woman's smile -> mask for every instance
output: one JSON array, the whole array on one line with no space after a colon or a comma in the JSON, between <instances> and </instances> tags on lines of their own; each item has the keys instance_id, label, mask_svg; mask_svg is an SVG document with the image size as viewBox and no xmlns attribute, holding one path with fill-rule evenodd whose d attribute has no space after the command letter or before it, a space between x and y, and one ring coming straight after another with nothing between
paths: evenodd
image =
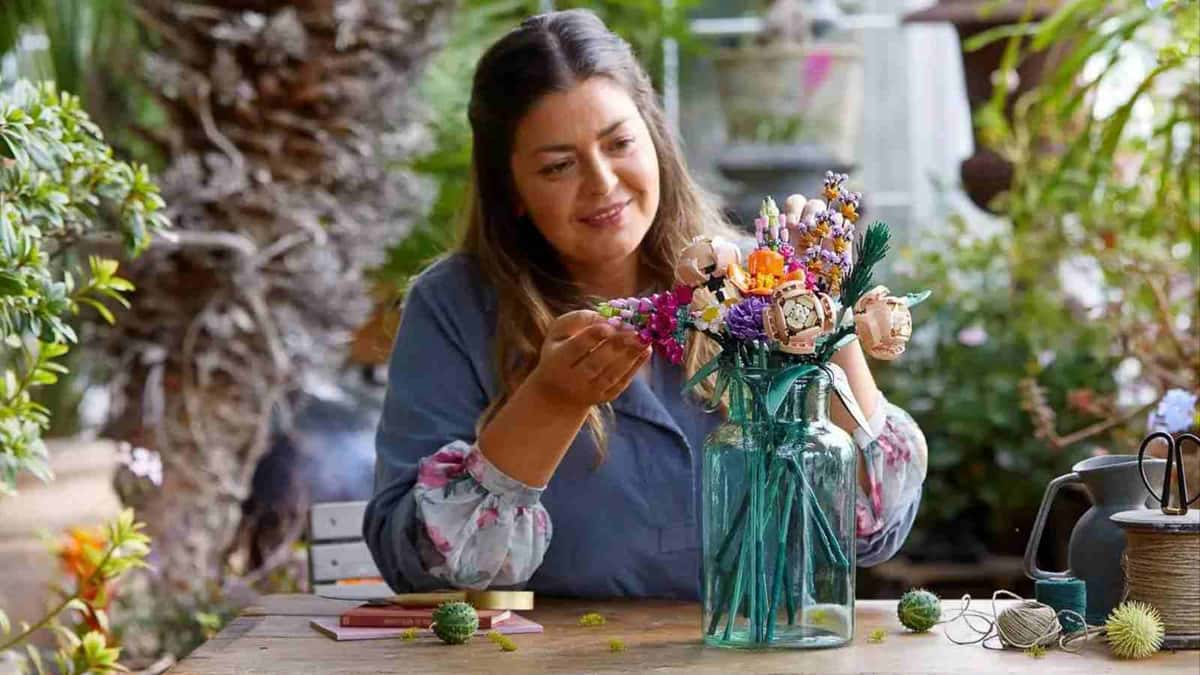
<instances>
[{"instance_id":1,"label":"woman's smile","mask_svg":"<svg viewBox=\"0 0 1200 675\"><path fill-rule=\"evenodd\" d=\"M633 203L633 199L627 199L597 209L578 219L586 225L599 229L612 228L621 226L624 220L624 215L628 206Z\"/></svg>"}]
</instances>

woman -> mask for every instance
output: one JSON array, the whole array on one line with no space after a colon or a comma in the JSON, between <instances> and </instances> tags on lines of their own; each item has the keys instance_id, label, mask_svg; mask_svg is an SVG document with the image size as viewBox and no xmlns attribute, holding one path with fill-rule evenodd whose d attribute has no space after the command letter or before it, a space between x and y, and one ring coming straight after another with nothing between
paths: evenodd
<instances>
[{"instance_id":1,"label":"woman","mask_svg":"<svg viewBox=\"0 0 1200 675\"><path fill-rule=\"evenodd\" d=\"M367 511L363 533L388 584L400 592L447 587L522 586L543 593L586 597L649 596L695 599L699 593L698 494L702 440L722 420L679 392L682 383L715 349L699 341L683 370L652 354L633 332L615 328L587 308L598 298L629 297L672 286L675 255L696 234L725 232L725 225L692 183L645 74L626 45L589 12L567 11L532 17L489 49L477 66L469 110L474 142L473 187L466 231L458 250L420 275L410 289L390 364L389 388L377 438L376 494ZM877 467L874 486L860 473L858 564L874 564L895 554L911 527L925 470L925 440L910 418L881 397L856 343L836 355L873 428L855 435ZM853 425L844 410L835 410L835 420L849 430Z\"/></svg>"}]
</instances>

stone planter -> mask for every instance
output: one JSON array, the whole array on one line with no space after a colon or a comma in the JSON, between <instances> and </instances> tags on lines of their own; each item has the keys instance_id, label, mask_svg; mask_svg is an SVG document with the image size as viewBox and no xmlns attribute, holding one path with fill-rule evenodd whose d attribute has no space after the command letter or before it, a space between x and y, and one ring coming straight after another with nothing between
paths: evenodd
<instances>
[{"instance_id":1,"label":"stone planter","mask_svg":"<svg viewBox=\"0 0 1200 675\"><path fill-rule=\"evenodd\" d=\"M825 170L850 171L857 151L863 95L862 57L859 48L844 41L815 42L802 45L792 44L719 49L714 56L718 90L725 121L727 144L716 163L720 172L738 186L728 197L731 209L744 223L753 219L763 195L770 194L780 198L797 191L807 194L819 190Z\"/></svg>"},{"instance_id":2,"label":"stone planter","mask_svg":"<svg viewBox=\"0 0 1200 675\"><path fill-rule=\"evenodd\" d=\"M851 161L855 154L863 92L861 53L857 47L839 42L816 42L806 45L780 45L717 50L714 60L728 142L732 144L816 144L825 146L844 162Z\"/></svg>"}]
</instances>

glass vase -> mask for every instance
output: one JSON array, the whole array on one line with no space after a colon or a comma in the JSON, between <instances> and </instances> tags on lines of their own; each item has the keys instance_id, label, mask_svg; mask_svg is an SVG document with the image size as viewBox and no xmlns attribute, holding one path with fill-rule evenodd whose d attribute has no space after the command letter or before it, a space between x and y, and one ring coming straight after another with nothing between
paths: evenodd
<instances>
[{"instance_id":1,"label":"glass vase","mask_svg":"<svg viewBox=\"0 0 1200 675\"><path fill-rule=\"evenodd\" d=\"M854 626L855 518L857 455L851 436L831 422L829 415L831 384L823 370L800 378L791 386L777 412L769 415L766 402L771 370L745 369L740 384L730 387L730 418L706 439L704 449L702 516L703 577L703 641L712 646L751 648L822 648L847 644L852 638Z\"/></svg>"}]
</instances>

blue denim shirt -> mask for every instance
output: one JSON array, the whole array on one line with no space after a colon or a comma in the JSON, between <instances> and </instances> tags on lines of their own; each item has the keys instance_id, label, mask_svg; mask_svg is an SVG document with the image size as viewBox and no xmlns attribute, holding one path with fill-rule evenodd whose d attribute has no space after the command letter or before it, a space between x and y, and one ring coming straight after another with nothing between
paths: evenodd
<instances>
[{"instance_id":1,"label":"blue denim shirt","mask_svg":"<svg viewBox=\"0 0 1200 675\"><path fill-rule=\"evenodd\" d=\"M661 358L652 358L648 378L639 377L612 403L616 421L609 426L608 455L600 464L586 428L576 438L540 498L553 523L553 538L538 569L523 587L545 594L584 597L655 597L697 599L700 591L699 496L702 441L722 420L681 393L683 370ZM421 533L413 493L420 461L453 441L475 442L477 420L489 401L499 393L492 363L496 306L494 294L469 258L458 254L439 261L418 278L409 292L389 366L388 390L378 431L375 495L368 506L363 534L385 579L398 593L447 587L447 581L430 574L420 552ZM919 504L919 487L910 503L898 505L872 536L858 539L858 565L872 564L892 557L906 538Z\"/></svg>"}]
</instances>

